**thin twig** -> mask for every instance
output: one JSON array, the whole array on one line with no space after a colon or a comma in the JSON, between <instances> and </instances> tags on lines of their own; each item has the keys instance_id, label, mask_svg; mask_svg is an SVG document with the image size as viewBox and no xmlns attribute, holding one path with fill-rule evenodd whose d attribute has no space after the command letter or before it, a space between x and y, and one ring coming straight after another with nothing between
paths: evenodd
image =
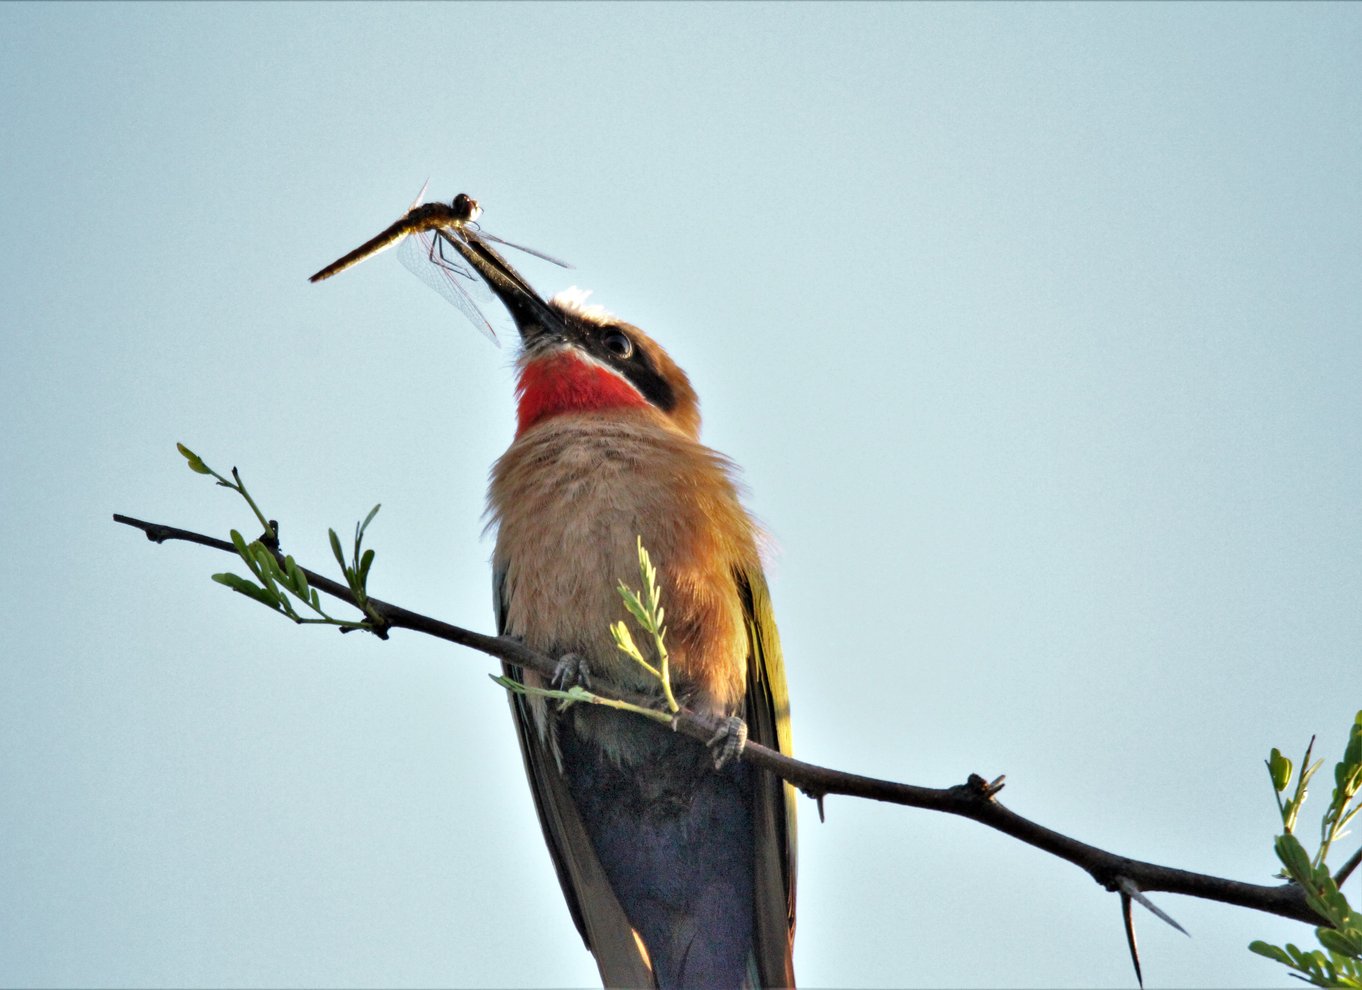
<instances>
[{"instance_id":1,"label":"thin twig","mask_svg":"<svg viewBox=\"0 0 1362 990\"><path fill-rule=\"evenodd\" d=\"M1081 842L1015 814L995 799L1002 782L971 774L965 783L946 788L922 787L838 771L797 760L749 740L741 758L788 781L818 802L821 816L825 796L838 794L947 813L971 819L1081 867L1107 890L1119 891L1123 877L1141 891L1175 893L1240 906L1317 925L1322 921L1307 905L1301 889L1294 884L1266 885L1251 884L1130 859ZM557 661L528 648L516 639L480 634L371 597L366 603L388 628L408 629L483 652L504 662L552 678ZM186 530L115 514L113 521L138 528L153 542L185 541L236 554L231 543ZM675 717L675 729L702 742L711 739L721 720L682 709ZM355 605L349 587L303 568L310 585L332 596ZM657 708L660 699L598 684L597 691L634 704ZM1344 876L1358 864L1358 854L1339 873Z\"/></svg>"},{"instance_id":2,"label":"thin twig","mask_svg":"<svg viewBox=\"0 0 1362 990\"><path fill-rule=\"evenodd\" d=\"M1339 869L1334 878L1335 884L1340 887L1345 883L1350 876L1362 862L1362 848L1359 848Z\"/></svg>"}]
</instances>

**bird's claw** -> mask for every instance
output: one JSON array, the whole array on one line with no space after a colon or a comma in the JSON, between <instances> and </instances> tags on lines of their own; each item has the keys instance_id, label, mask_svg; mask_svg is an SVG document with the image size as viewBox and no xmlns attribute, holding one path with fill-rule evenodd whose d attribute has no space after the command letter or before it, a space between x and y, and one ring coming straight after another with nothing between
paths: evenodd
<instances>
[{"instance_id":1,"label":"bird's claw","mask_svg":"<svg viewBox=\"0 0 1362 990\"><path fill-rule=\"evenodd\" d=\"M566 653L558 659L551 680L552 687L557 690L566 691L577 686L590 690L591 685L591 675L589 665L585 657L575 653Z\"/></svg>"},{"instance_id":2,"label":"bird's claw","mask_svg":"<svg viewBox=\"0 0 1362 990\"><path fill-rule=\"evenodd\" d=\"M748 735L748 730L744 721L736 716L730 716L717 730L707 743L713 752L715 770L722 769L730 760L738 758L744 750Z\"/></svg>"}]
</instances>

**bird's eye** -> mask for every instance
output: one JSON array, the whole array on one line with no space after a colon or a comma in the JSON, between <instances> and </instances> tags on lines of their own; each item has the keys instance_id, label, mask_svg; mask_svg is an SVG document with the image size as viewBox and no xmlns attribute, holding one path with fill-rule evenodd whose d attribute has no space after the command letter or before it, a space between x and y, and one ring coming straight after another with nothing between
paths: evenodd
<instances>
[{"instance_id":1,"label":"bird's eye","mask_svg":"<svg viewBox=\"0 0 1362 990\"><path fill-rule=\"evenodd\" d=\"M629 358L633 351L633 345L629 337L619 330L607 330L602 338L602 342L606 349L616 356L622 358Z\"/></svg>"}]
</instances>

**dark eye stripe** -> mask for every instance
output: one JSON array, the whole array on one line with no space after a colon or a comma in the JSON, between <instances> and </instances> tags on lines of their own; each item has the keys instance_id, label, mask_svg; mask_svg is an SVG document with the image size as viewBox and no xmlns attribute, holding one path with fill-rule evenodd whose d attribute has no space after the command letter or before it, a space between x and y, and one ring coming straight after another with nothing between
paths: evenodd
<instances>
[{"instance_id":1,"label":"dark eye stripe","mask_svg":"<svg viewBox=\"0 0 1362 990\"><path fill-rule=\"evenodd\" d=\"M653 405L665 412L670 412L675 408L676 402L674 391L668 383L650 367L634 369L634 368L625 369L625 375Z\"/></svg>"},{"instance_id":2,"label":"dark eye stripe","mask_svg":"<svg viewBox=\"0 0 1362 990\"><path fill-rule=\"evenodd\" d=\"M650 403L664 412L671 412L676 406L676 396L670 384L659 374L646 350L622 327L611 325L600 328L598 333L587 334L587 350L615 369L631 382ZM606 344L606 340L616 335L623 337L628 347L628 354L618 353Z\"/></svg>"}]
</instances>

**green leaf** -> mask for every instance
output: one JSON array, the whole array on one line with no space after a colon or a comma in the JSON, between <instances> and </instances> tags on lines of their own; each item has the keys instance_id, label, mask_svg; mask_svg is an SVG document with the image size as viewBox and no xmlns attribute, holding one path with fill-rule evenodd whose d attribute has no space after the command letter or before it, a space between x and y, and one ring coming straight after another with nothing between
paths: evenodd
<instances>
[{"instance_id":1,"label":"green leaf","mask_svg":"<svg viewBox=\"0 0 1362 990\"><path fill-rule=\"evenodd\" d=\"M1345 749L1345 760L1353 764L1362 763L1362 711L1359 711L1351 728L1350 739Z\"/></svg>"},{"instance_id":2,"label":"green leaf","mask_svg":"<svg viewBox=\"0 0 1362 990\"><path fill-rule=\"evenodd\" d=\"M1292 960L1293 965L1304 970L1308 970L1314 961L1312 953L1305 952L1292 943L1288 943L1285 948Z\"/></svg>"},{"instance_id":3,"label":"green leaf","mask_svg":"<svg viewBox=\"0 0 1362 990\"><path fill-rule=\"evenodd\" d=\"M366 550L361 558L358 576L358 581L361 586L365 586L367 581L367 576L375 556L375 551L371 548Z\"/></svg>"},{"instance_id":4,"label":"green leaf","mask_svg":"<svg viewBox=\"0 0 1362 990\"><path fill-rule=\"evenodd\" d=\"M1277 792L1283 792L1289 784L1292 772L1292 761L1274 747L1271 751L1268 763L1269 770L1274 787Z\"/></svg>"},{"instance_id":5,"label":"green leaf","mask_svg":"<svg viewBox=\"0 0 1362 990\"><path fill-rule=\"evenodd\" d=\"M1318 898L1324 908L1324 913L1335 927L1345 925L1352 912L1347 899L1338 888L1326 867L1321 866L1317 874Z\"/></svg>"},{"instance_id":6,"label":"green leaf","mask_svg":"<svg viewBox=\"0 0 1362 990\"><path fill-rule=\"evenodd\" d=\"M368 526L381 508L381 503L375 505L370 511L361 524L358 529L357 536L362 537Z\"/></svg>"},{"instance_id":7,"label":"green leaf","mask_svg":"<svg viewBox=\"0 0 1362 990\"><path fill-rule=\"evenodd\" d=\"M234 547L238 554L258 580L264 581L259 564L254 555L253 544L248 545L239 531L232 529L229 534Z\"/></svg>"},{"instance_id":8,"label":"green leaf","mask_svg":"<svg viewBox=\"0 0 1362 990\"><path fill-rule=\"evenodd\" d=\"M280 581L287 580L278 560L272 551L257 539L248 546L250 550L260 564L261 568Z\"/></svg>"},{"instance_id":9,"label":"green leaf","mask_svg":"<svg viewBox=\"0 0 1362 990\"><path fill-rule=\"evenodd\" d=\"M212 575L212 580L229 587L235 591L262 603L276 611L283 611L278 597L265 588L258 585L233 573L220 573Z\"/></svg>"},{"instance_id":10,"label":"green leaf","mask_svg":"<svg viewBox=\"0 0 1362 990\"><path fill-rule=\"evenodd\" d=\"M286 583L286 579L280 569L277 561L267 548L257 541L252 543L249 548L254 556L259 568L258 574L262 582L271 591L277 595L279 594L277 584Z\"/></svg>"},{"instance_id":11,"label":"green leaf","mask_svg":"<svg viewBox=\"0 0 1362 990\"><path fill-rule=\"evenodd\" d=\"M650 621L648 613L638 594L621 581L618 586L617 590L628 612L646 629Z\"/></svg>"},{"instance_id":12,"label":"green leaf","mask_svg":"<svg viewBox=\"0 0 1362 990\"><path fill-rule=\"evenodd\" d=\"M188 463L188 467L196 473L207 475L212 473L211 469L205 464L197 454L190 450L183 443L176 443L179 453L185 457Z\"/></svg>"},{"instance_id":13,"label":"green leaf","mask_svg":"<svg viewBox=\"0 0 1362 990\"><path fill-rule=\"evenodd\" d=\"M343 571L347 566L343 552L337 535L334 529L328 529L330 543L335 559Z\"/></svg>"},{"instance_id":14,"label":"green leaf","mask_svg":"<svg viewBox=\"0 0 1362 990\"><path fill-rule=\"evenodd\" d=\"M1260 940L1254 940L1248 947L1252 952L1271 959L1285 965L1292 966L1292 960L1283 949Z\"/></svg>"},{"instance_id":15,"label":"green leaf","mask_svg":"<svg viewBox=\"0 0 1362 990\"><path fill-rule=\"evenodd\" d=\"M1342 955L1356 957L1362 954L1362 941L1350 938L1345 934L1332 928L1321 927L1316 929L1316 933L1321 945L1325 948Z\"/></svg>"},{"instance_id":16,"label":"green leaf","mask_svg":"<svg viewBox=\"0 0 1362 990\"><path fill-rule=\"evenodd\" d=\"M309 588L306 576L301 568L297 566L293 557L290 555L285 557L285 572L288 578L290 589L304 601L308 599Z\"/></svg>"},{"instance_id":17,"label":"green leaf","mask_svg":"<svg viewBox=\"0 0 1362 990\"><path fill-rule=\"evenodd\" d=\"M272 551L259 541L255 541L249 547L259 567L258 575L261 582L269 592L277 597L279 610L294 618L298 617L284 589L291 589L291 580Z\"/></svg>"},{"instance_id":18,"label":"green leaf","mask_svg":"<svg viewBox=\"0 0 1362 990\"><path fill-rule=\"evenodd\" d=\"M1286 833L1277 837L1274 844L1278 857L1291 875L1300 883L1312 875L1312 865L1310 857L1294 834Z\"/></svg>"},{"instance_id":19,"label":"green leaf","mask_svg":"<svg viewBox=\"0 0 1362 990\"><path fill-rule=\"evenodd\" d=\"M511 692L522 695L526 693L525 685L505 675L492 675L487 675L496 683Z\"/></svg>"},{"instance_id":20,"label":"green leaf","mask_svg":"<svg viewBox=\"0 0 1362 990\"><path fill-rule=\"evenodd\" d=\"M639 647L633 643L633 635L629 631L629 627L622 622L618 622L610 627L610 633L614 638L614 644L622 654L626 654L642 663L644 658L639 652Z\"/></svg>"}]
</instances>

